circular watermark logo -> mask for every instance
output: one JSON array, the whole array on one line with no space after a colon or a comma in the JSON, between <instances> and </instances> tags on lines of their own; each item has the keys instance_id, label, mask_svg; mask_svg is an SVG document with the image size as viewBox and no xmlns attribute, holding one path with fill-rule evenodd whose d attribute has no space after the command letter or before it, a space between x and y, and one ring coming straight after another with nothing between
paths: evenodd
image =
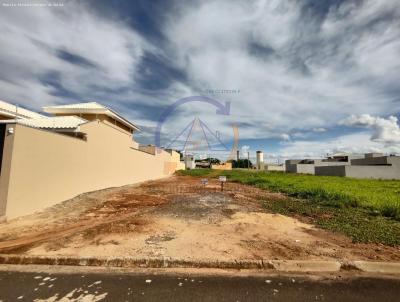
<instances>
[{"instance_id":1,"label":"circular watermark logo","mask_svg":"<svg viewBox=\"0 0 400 302\"><path fill-rule=\"evenodd\" d=\"M161 115L157 124L155 135L155 145L159 151L161 147L161 134L163 125L172 114L181 106L189 103L198 102L204 103L208 106L212 106L216 108L215 115L230 116L231 104L230 102L221 102L212 98L203 96L192 96L184 98L178 100L166 108ZM181 136L184 132L189 130L188 138L190 136L194 128L197 127L203 132L206 144L207 144L209 151L213 151L211 145L207 137L207 133L215 139L220 145L224 147L226 151L230 151L221 140L219 131L214 132L201 120L196 118L189 123L167 147L171 146L177 138ZM233 125L233 143L228 159L234 159L238 147L239 133L237 125ZM184 147L185 150L188 139L187 138Z\"/></svg>"}]
</instances>

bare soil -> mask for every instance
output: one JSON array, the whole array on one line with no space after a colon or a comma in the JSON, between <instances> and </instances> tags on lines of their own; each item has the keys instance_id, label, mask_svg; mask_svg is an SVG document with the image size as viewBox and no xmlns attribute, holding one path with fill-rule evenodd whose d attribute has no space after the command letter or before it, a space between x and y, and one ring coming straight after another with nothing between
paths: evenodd
<instances>
[{"instance_id":1,"label":"bare soil","mask_svg":"<svg viewBox=\"0 0 400 302\"><path fill-rule=\"evenodd\" d=\"M33 255L93 256L169 257L177 259L193 260L288 259L310 260L314 259L365 260L400 261L400 248L373 244L355 244L347 237L318 229L307 221L268 212L261 205L260 198L273 202L279 202L288 197L278 193L271 193L254 187L233 183L226 184L222 193L217 180L210 180L205 188L198 179L187 176L175 176L170 178L141 184L108 189L84 194L38 213L9 221L0 225L0 253L19 253Z\"/></svg>"}]
</instances>

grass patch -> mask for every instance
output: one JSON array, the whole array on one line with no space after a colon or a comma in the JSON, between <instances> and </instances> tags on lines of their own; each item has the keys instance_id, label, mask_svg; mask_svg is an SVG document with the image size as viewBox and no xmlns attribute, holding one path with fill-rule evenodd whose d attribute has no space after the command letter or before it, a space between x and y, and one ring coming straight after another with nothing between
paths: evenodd
<instances>
[{"instance_id":1,"label":"grass patch","mask_svg":"<svg viewBox=\"0 0 400 302\"><path fill-rule=\"evenodd\" d=\"M230 180L272 191L284 193L289 196L294 197L280 202L265 202L264 207L270 211L292 216L301 215L312 219L314 223L322 228L348 235L356 242L369 242L382 243L388 245L400 245L400 181L356 179L340 177L291 174L276 172L260 172L240 170L224 171L205 169L178 171L179 175L190 175L200 177L218 177L218 175L226 175Z\"/></svg>"},{"instance_id":2,"label":"grass patch","mask_svg":"<svg viewBox=\"0 0 400 302\"><path fill-rule=\"evenodd\" d=\"M347 235L351 238L353 242L371 243L379 243L392 246L396 246L400 245L400 222L383 216L374 216L367 210L360 208L337 208L327 205L315 204L315 202L309 200L288 198L278 202L263 202L264 208L271 212L294 217L305 217L314 224L324 229Z\"/></svg>"},{"instance_id":3,"label":"grass patch","mask_svg":"<svg viewBox=\"0 0 400 302\"><path fill-rule=\"evenodd\" d=\"M216 177L219 175L224 175L228 176L230 181L235 181L246 184L255 186L277 192L282 192L290 196L298 198L307 199L323 204L340 208L347 207L359 207L367 209L380 215L393 218L400 221L400 181L362 179L328 176L320 176L296 174L289 174L277 172L258 172L241 170L221 171L206 169L179 171L180 174L205 177Z\"/></svg>"}]
</instances>

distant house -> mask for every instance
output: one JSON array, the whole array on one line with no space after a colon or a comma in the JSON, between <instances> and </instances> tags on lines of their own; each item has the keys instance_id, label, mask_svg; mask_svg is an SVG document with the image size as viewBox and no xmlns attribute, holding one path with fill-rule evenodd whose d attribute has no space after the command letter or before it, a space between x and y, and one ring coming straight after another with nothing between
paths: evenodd
<instances>
[{"instance_id":1,"label":"distant house","mask_svg":"<svg viewBox=\"0 0 400 302\"><path fill-rule=\"evenodd\" d=\"M211 162L207 161L197 161L195 162L196 168L210 168L211 166Z\"/></svg>"},{"instance_id":2,"label":"distant house","mask_svg":"<svg viewBox=\"0 0 400 302\"><path fill-rule=\"evenodd\" d=\"M285 165L286 172L306 174L310 174L330 176L343 176L357 178L393 179L400 179L400 156L385 156L380 153L352 154L341 153L329 156L325 159L316 159L286 160Z\"/></svg>"},{"instance_id":3,"label":"distant house","mask_svg":"<svg viewBox=\"0 0 400 302\"><path fill-rule=\"evenodd\" d=\"M380 153L367 153L362 157L351 159L349 165L325 166L315 166L315 174L318 175L343 176L357 178L391 179L400 179L400 156L385 156Z\"/></svg>"},{"instance_id":4,"label":"distant house","mask_svg":"<svg viewBox=\"0 0 400 302\"><path fill-rule=\"evenodd\" d=\"M0 109L1 118L0 125L0 216L11 218L27 214L70 198L85 192L165 177L182 168L179 153L172 150L165 151L152 146L149 153L149 147L140 146L134 139L134 133L140 130L137 126L110 108L95 102L43 107L44 111L53 116L46 116L2 102Z\"/></svg>"}]
</instances>

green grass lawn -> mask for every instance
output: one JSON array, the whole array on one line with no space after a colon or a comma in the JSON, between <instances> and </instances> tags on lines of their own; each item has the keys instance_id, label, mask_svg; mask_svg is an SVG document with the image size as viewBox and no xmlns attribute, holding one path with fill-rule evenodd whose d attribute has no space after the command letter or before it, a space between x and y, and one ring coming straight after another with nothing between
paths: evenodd
<instances>
[{"instance_id":1,"label":"green grass lawn","mask_svg":"<svg viewBox=\"0 0 400 302\"><path fill-rule=\"evenodd\" d=\"M280 203L264 203L265 207L272 211L289 215L299 215L311 217L316 224L324 228L346 234L352 237L354 241L363 242L377 242L392 245L400 245L400 181L357 179L329 176L320 176L296 174L289 174L278 172L261 172L241 170L221 171L206 169L198 169L186 171L179 171L178 174L202 177L216 177L220 175L226 175L230 181L238 182L277 192L281 192L297 199L288 199Z\"/></svg>"}]
</instances>

